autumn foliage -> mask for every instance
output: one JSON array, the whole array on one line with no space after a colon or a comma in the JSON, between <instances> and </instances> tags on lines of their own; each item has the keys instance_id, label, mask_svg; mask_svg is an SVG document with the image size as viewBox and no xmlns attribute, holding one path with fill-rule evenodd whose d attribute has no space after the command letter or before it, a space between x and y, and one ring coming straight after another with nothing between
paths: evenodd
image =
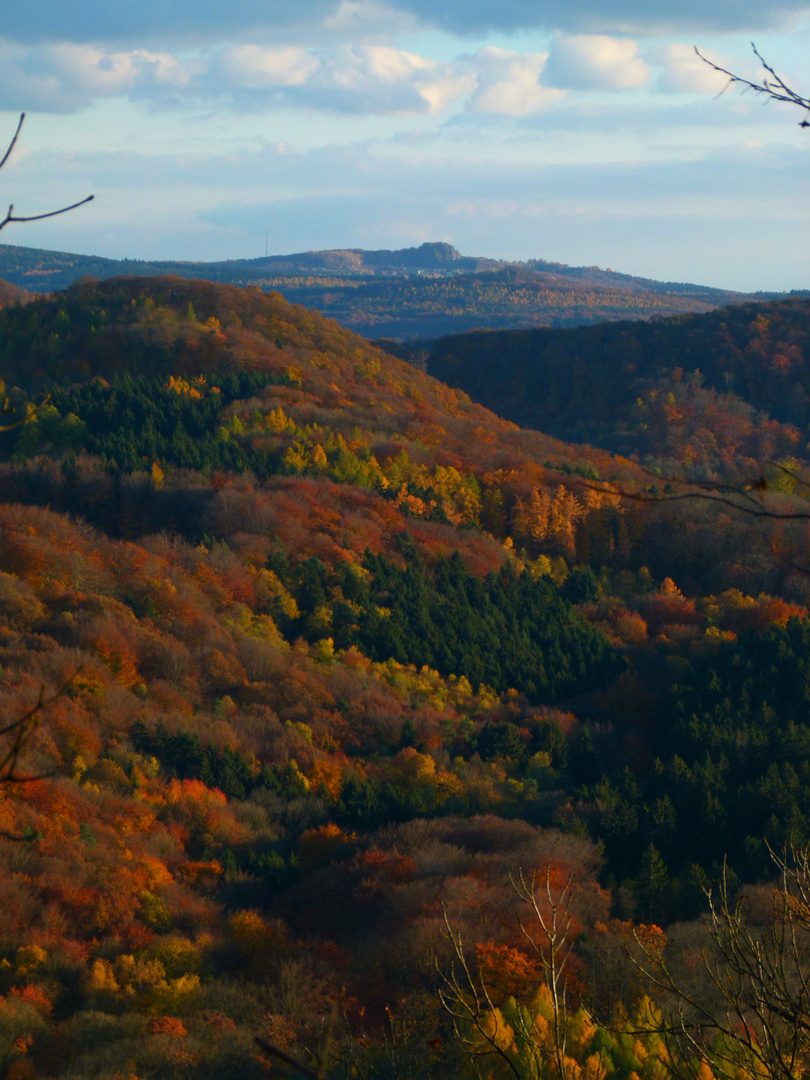
<instances>
[{"instance_id":1,"label":"autumn foliage","mask_svg":"<svg viewBox=\"0 0 810 1080\"><path fill-rule=\"evenodd\" d=\"M700 913L704 887L723 864L748 881L766 873L768 847L810 824L806 579L777 555L804 540L803 523L787 525L776 539L712 508L623 501L618 488L650 481L635 463L519 429L414 368L276 295L177 279L120 279L2 309L0 362L10 405L25 422L3 436L0 478L0 711L10 725L47 691L62 690L38 715L23 753L35 783L0 785L0 1076L266 1076L255 1033L292 1053L318 1045L332 999L344 1002L338 1049L358 1075L377 1075L394 1052L449 1077L461 1064L436 995L438 969L452 961L447 925L465 938L471 963L493 999L487 1022L508 1041L528 1019L546 1033L553 1019L542 957L526 944L510 873L548 870L555 889L571 881L570 1077L663 1077L669 1051L641 1017L656 1009L630 955L637 937L664 945L670 925Z\"/></svg>"}]
</instances>

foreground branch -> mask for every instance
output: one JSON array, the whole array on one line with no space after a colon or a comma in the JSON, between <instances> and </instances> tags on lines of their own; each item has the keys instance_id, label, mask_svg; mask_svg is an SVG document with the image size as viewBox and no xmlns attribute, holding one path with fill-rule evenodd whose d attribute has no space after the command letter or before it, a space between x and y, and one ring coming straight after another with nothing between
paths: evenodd
<instances>
[{"instance_id":1,"label":"foreground branch","mask_svg":"<svg viewBox=\"0 0 810 1080\"><path fill-rule=\"evenodd\" d=\"M686 988L660 953L653 953L637 938L645 960L636 965L672 1003L674 1016L660 1031L675 1039L685 1062L692 1062L697 1077L700 1062L706 1062L717 1077L730 1079L743 1075L767 1077L771 1080L792 1080L805 1075L810 1055L810 849L792 848L784 858L771 854L780 876L769 925L759 930L749 926L742 900L731 901L725 873L716 896L709 892L708 934L710 947L701 953L700 964L711 985L713 1001Z\"/></svg>"},{"instance_id":2,"label":"foreground branch","mask_svg":"<svg viewBox=\"0 0 810 1080\"><path fill-rule=\"evenodd\" d=\"M279 1047L258 1035L254 1037L256 1044L266 1053L272 1057L295 1069L309 1080L327 1080L327 1069L339 1011L339 1000L336 998L326 1022L323 1039L316 1060L314 1067L305 1064Z\"/></svg>"},{"instance_id":3,"label":"foreground branch","mask_svg":"<svg viewBox=\"0 0 810 1080\"><path fill-rule=\"evenodd\" d=\"M62 215L88 203L94 199L95 195L89 195L83 199L55 210L32 215L15 215L14 210L14 205L10 204L5 216L0 222L0 231L10 224L33 222ZM18 141L26 116L23 111L20 116L15 132L0 161L0 170L7 163Z\"/></svg>"},{"instance_id":4,"label":"foreground branch","mask_svg":"<svg viewBox=\"0 0 810 1080\"><path fill-rule=\"evenodd\" d=\"M704 501L724 506L746 516L767 520L791 522L810 521L810 510L804 511L770 509L762 499L770 490L767 479L761 475L749 481L737 485L713 481L699 481L658 473L642 466L637 466L643 474L657 485L662 484L673 490L661 492L656 490L632 488L610 481L589 481L579 478L568 482L572 488L579 488L614 497L620 501L657 504L690 501ZM777 469L790 478L798 487L803 488L810 493L810 484L791 470L777 462L772 462L768 465Z\"/></svg>"},{"instance_id":5,"label":"foreground branch","mask_svg":"<svg viewBox=\"0 0 810 1080\"><path fill-rule=\"evenodd\" d=\"M64 694L70 684L80 672L79 667L50 697L46 698L44 685L40 686L37 701L27 712L0 729L0 738L5 738L9 740L4 756L0 760L0 784L10 784L27 783L47 778L52 773L45 773L37 775L25 775L17 772L18 763L25 749L42 721L42 711Z\"/></svg>"},{"instance_id":6,"label":"foreground branch","mask_svg":"<svg viewBox=\"0 0 810 1080\"><path fill-rule=\"evenodd\" d=\"M791 88L764 59L752 41L752 50L767 74L760 84L738 75L715 63L702 54L698 48L694 48L696 55L713 70L728 77L729 81L724 90L736 84L742 86L744 91L748 90L765 96L766 100L773 100L792 104L810 113L810 99L803 97ZM799 126L803 128L810 127L810 119L804 117Z\"/></svg>"}]
</instances>

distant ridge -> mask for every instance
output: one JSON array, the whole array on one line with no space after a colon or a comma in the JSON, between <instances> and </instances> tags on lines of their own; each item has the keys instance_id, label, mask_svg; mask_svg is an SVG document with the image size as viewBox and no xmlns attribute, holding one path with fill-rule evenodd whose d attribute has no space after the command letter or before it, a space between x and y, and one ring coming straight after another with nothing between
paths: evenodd
<instances>
[{"instance_id":1,"label":"distant ridge","mask_svg":"<svg viewBox=\"0 0 810 1080\"><path fill-rule=\"evenodd\" d=\"M581 325L616 319L642 319L708 311L722 305L808 293L768 293L746 294L691 283L658 281L594 267L575 267L539 259L518 263L464 255L448 243L434 242L397 250L337 249L214 262L120 260L0 244L0 278L32 293L61 291L86 276L102 279L123 275L173 275L280 292L287 300L317 309L354 331L373 338L432 338L477 328L520 328Z\"/></svg>"},{"instance_id":2,"label":"distant ridge","mask_svg":"<svg viewBox=\"0 0 810 1080\"><path fill-rule=\"evenodd\" d=\"M512 264L497 260L463 256L450 244L438 242L396 250L338 249L266 256L259 258L204 262L173 260L124 260L0 244L0 277L33 292L49 292L63 289L85 276L104 278L128 274L146 275L169 274L235 284L255 284L268 275L285 275L317 274L406 275L421 271L443 271L447 273L476 272L501 269Z\"/></svg>"}]
</instances>

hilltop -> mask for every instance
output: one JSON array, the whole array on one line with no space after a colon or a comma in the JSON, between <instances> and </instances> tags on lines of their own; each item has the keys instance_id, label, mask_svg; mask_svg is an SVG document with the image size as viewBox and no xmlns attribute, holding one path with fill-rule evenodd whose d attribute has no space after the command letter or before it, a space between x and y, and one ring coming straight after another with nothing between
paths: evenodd
<instances>
[{"instance_id":1,"label":"hilltop","mask_svg":"<svg viewBox=\"0 0 810 1080\"><path fill-rule=\"evenodd\" d=\"M11 304L20 303L25 304L34 297L26 290L5 280L0 279L0 308Z\"/></svg>"},{"instance_id":2,"label":"hilltop","mask_svg":"<svg viewBox=\"0 0 810 1080\"><path fill-rule=\"evenodd\" d=\"M0 244L0 277L36 293L63 289L85 276L104 279L122 274L149 275L170 274L277 291L291 301L313 308L368 337L405 339L437 336L484 327L514 327L578 325L625 318L644 319L678 313L699 312L753 298L736 292L686 283L660 282L592 267L573 267L537 259L519 263L463 256L448 243L425 243L418 247L391 251L333 250L220 262L196 262L116 260Z\"/></svg>"},{"instance_id":3,"label":"hilltop","mask_svg":"<svg viewBox=\"0 0 810 1080\"><path fill-rule=\"evenodd\" d=\"M322 276L338 273L345 275L406 275L429 271L453 273L500 269L504 264L497 260L463 257L451 244L427 243L419 247L395 250L338 249L213 262L121 260L0 244L0 276L38 292L47 292L66 288L84 276L107 278L124 274L154 275L169 274L240 285L259 285L264 277L280 275L293 277L311 274Z\"/></svg>"}]
</instances>

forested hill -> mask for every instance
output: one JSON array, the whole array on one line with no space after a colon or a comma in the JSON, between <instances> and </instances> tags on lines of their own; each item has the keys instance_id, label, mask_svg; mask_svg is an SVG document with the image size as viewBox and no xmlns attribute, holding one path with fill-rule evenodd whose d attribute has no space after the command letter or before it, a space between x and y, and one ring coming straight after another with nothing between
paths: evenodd
<instances>
[{"instance_id":1,"label":"forested hill","mask_svg":"<svg viewBox=\"0 0 810 1080\"><path fill-rule=\"evenodd\" d=\"M421 370L274 292L157 275L92 282L0 309L0 1067L4 1080L154 1078L261 1080L269 1073L255 1034L310 1062L335 999L342 1004L333 1044L348 1076L464 1077L464 1057L440 997L453 961L448 922L488 989L481 1029L543 1035L551 1029L543 959L521 931L528 910L509 885L522 870L564 901L570 1019L562 1074L588 1080L661 1080L663 1063L679 1076L702 1064L665 1047L648 1021L665 1002L627 954L640 940L666 956L700 992L700 930L673 924L696 917L718 875L772 912L773 852L810 833L809 506L807 479L747 496L777 516L753 518L709 497L690 501L688 485L664 484L631 461L516 426ZM538 1076L536 1056L508 1075Z\"/></svg>"},{"instance_id":2,"label":"forested hill","mask_svg":"<svg viewBox=\"0 0 810 1080\"><path fill-rule=\"evenodd\" d=\"M669 314L706 311L720 305L752 298L732 291L679 282L660 282L593 267L574 267L538 259L518 263L464 256L447 243L425 243L418 247L391 251L333 250L220 262L198 262L118 260L0 244L0 277L37 293L65 288L85 276L104 278L125 274L153 275L168 274L279 291L289 300L313 308L368 337L427 338L484 327L571 326L622 318L645 319Z\"/></svg>"},{"instance_id":3,"label":"forested hill","mask_svg":"<svg viewBox=\"0 0 810 1080\"><path fill-rule=\"evenodd\" d=\"M401 347L388 345L400 355L412 357L440 379L469 393L472 398L524 427L541 430L567 441L589 443L626 455L633 454L677 472L687 469L705 476L738 466L744 470L767 458L807 458L810 427L810 300L796 299L737 305L708 313L644 322L620 322L580 328L472 333Z\"/></svg>"}]
</instances>

